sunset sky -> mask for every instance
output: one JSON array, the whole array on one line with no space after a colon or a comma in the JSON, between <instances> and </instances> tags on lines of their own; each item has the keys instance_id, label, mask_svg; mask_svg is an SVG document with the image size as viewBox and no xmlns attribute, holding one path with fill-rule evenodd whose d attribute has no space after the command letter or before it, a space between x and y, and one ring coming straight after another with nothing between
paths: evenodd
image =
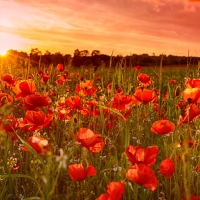
<instances>
[{"instance_id":1,"label":"sunset sky","mask_svg":"<svg viewBox=\"0 0 200 200\"><path fill-rule=\"evenodd\" d=\"M114 55L120 54L124 55L148 53L150 56L154 53L157 55L162 54L187 55L189 49L190 55L200 56L200 1L178 0L33 0L0 0L0 55L9 49L21 50L30 53L31 48L37 48L44 53L47 49L52 53L59 52L66 54L73 54L75 49L92 51L93 50L100 50L101 53L110 55L114 49Z\"/></svg>"}]
</instances>

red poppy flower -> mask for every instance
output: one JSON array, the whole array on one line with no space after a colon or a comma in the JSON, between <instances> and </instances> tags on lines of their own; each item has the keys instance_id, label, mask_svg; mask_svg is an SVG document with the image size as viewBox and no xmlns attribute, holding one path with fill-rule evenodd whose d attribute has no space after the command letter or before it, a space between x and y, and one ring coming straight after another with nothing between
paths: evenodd
<instances>
[{"instance_id":1,"label":"red poppy flower","mask_svg":"<svg viewBox=\"0 0 200 200\"><path fill-rule=\"evenodd\" d=\"M81 163L79 164L73 164L68 166L68 171L71 179L73 180L80 181L84 180L89 177L94 176L96 176L96 170L92 165L88 164L87 165L85 169Z\"/></svg>"},{"instance_id":2,"label":"red poppy flower","mask_svg":"<svg viewBox=\"0 0 200 200\"><path fill-rule=\"evenodd\" d=\"M92 107L90 107L86 110L88 111L88 115L84 115L86 116L90 116L96 118L98 118L100 116L100 112L98 108Z\"/></svg>"},{"instance_id":3,"label":"red poppy flower","mask_svg":"<svg viewBox=\"0 0 200 200\"><path fill-rule=\"evenodd\" d=\"M173 162L170 158L166 158L168 159L163 160L160 165L160 170L157 172L166 176L166 178L170 178L173 174L175 170L175 166Z\"/></svg>"},{"instance_id":4,"label":"red poppy flower","mask_svg":"<svg viewBox=\"0 0 200 200\"><path fill-rule=\"evenodd\" d=\"M131 106L132 102L132 97L128 95L125 96L120 94L114 94L114 96L113 101L108 103L108 107L110 107L111 102L112 104L112 108L114 108L120 110L124 110L130 106Z\"/></svg>"},{"instance_id":5,"label":"red poppy flower","mask_svg":"<svg viewBox=\"0 0 200 200\"><path fill-rule=\"evenodd\" d=\"M199 102L200 94L200 88L187 88L182 92L182 96L185 102L191 103L195 103Z\"/></svg>"},{"instance_id":6,"label":"red poppy flower","mask_svg":"<svg viewBox=\"0 0 200 200\"><path fill-rule=\"evenodd\" d=\"M109 109L105 108L103 108L103 110L104 118L108 118L110 120L114 120L116 117L117 116L113 114ZM100 114L100 113L99 112L99 114Z\"/></svg>"},{"instance_id":7,"label":"red poppy flower","mask_svg":"<svg viewBox=\"0 0 200 200\"><path fill-rule=\"evenodd\" d=\"M47 115L47 116L40 110L38 111L27 111L26 114L25 118L19 123L19 126L22 130L29 131L41 130L43 127L47 127L52 119L53 118L51 114Z\"/></svg>"},{"instance_id":8,"label":"red poppy flower","mask_svg":"<svg viewBox=\"0 0 200 200\"><path fill-rule=\"evenodd\" d=\"M150 77L151 76L145 75L147 74L140 73L137 77L137 79L139 82L143 87L147 87L151 85L152 81Z\"/></svg>"},{"instance_id":9,"label":"red poppy flower","mask_svg":"<svg viewBox=\"0 0 200 200\"><path fill-rule=\"evenodd\" d=\"M60 119L60 120L64 121L72 118L72 116L70 112L72 111L68 108L60 107L57 108L58 112L58 116Z\"/></svg>"},{"instance_id":10,"label":"red poppy flower","mask_svg":"<svg viewBox=\"0 0 200 200\"><path fill-rule=\"evenodd\" d=\"M81 98L78 96L76 96L72 97L74 98L70 97L65 100L65 104L71 108L69 109L76 109L81 110L82 108L81 104L82 104Z\"/></svg>"},{"instance_id":11,"label":"red poppy flower","mask_svg":"<svg viewBox=\"0 0 200 200\"><path fill-rule=\"evenodd\" d=\"M184 115L179 117L178 126L182 125L184 123L188 123L192 121L198 117L199 117L200 113L200 110L196 104L190 104L188 108L185 109L185 111Z\"/></svg>"},{"instance_id":12,"label":"red poppy flower","mask_svg":"<svg viewBox=\"0 0 200 200\"><path fill-rule=\"evenodd\" d=\"M88 117L89 115L90 114L88 109L87 108L83 108L83 109L77 111L80 113L84 116Z\"/></svg>"},{"instance_id":13,"label":"red poppy flower","mask_svg":"<svg viewBox=\"0 0 200 200\"><path fill-rule=\"evenodd\" d=\"M189 140L185 141L186 142L182 141L180 143L181 147L183 147L185 145L190 148L193 148L198 146L198 142L194 140Z\"/></svg>"},{"instance_id":14,"label":"red poppy flower","mask_svg":"<svg viewBox=\"0 0 200 200\"><path fill-rule=\"evenodd\" d=\"M142 68L142 67L138 65L136 66L135 67L136 70L141 70Z\"/></svg>"},{"instance_id":15,"label":"red poppy flower","mask_svg":"<svg viewBox=\"0 0 200 200\"><path fill-rule=\"evenodd\" d=\"M181 109L185 109L187 105L187 103L183 100L178 100L178 103L176 104L177 108Z\"/></svg>"},{"instance_id":16,"label":"red poppy flower","mask_svg":"<svg viewBox=\"0 0 200 200\"><path fill-rule=\"evenodd\" d=\"M45 70L40 70L37 75L42 76L43 76L45 72L43 71Z\"/></svg>"},{"instance_id":17,"label":"red poppy flower","mask_svg":"<svg viewBox=\"0 0 200 200\"><path fill-rule=\"evenodd\" d=\"M115 182L110 182L107 186L107 193L109 194L102 194L95 200L121 200L125 189L124 185L124 181L119 182L121 183Z\"/></svg>"},{"instance_id":18,"label":"red poppy flower","mask_svg":"<svg viewBox=\"0 0 200 200\"><path fill-rule=\"evenodd\" d=\"M186 198L180 200L200 200L200 196L196 196L192 194L191 193L190 197L186 197Z\"/></svg>"},{"instance_id":19,"label":"red poppy flower","mask_svg":"<svg viewBox=\"0 0 200 200\"><path fill-rule=\"evenodd\" d=\"M126 155L127 155L129 160L133 165L136 164L141 164L139 163L146 164L147 166L151 166L155 163L157 155L159 150L157 146L150 146L146 148L144 148L140 146L135 147L131 145L129 145L126 150Z\"/></svg>"},{"instance_id":20,"label":"red poppy flower","mask_svg":"<svg viewBox=\"0 0 200 200\"><path fill-rule=\"evenodd\" d=\"M48 107L48 106L51 101L51 99L46 95L44 95L37 93L33 94L32 94L25 97L25 102L24 100L26 110L34 110L38 107Z\"/></svg>"},{"instance_id":21,"label":"red poppy flower","mask_svg":"<svg viewBox=\"0 0 200 200\"><path fill-rule=\"evenodd\" d=\"M16 163L10 171L11 173L17 171L21 165L19 162L17 163Z\"/></svg>"},{"instance_id":22,"label":"red poppy flower","mask_svg":"<svg viewBox=\"0 0 200 200\"><path fill-rule=\"evenodd\" d=\"M154 122L151 127L150 131L155 133L158 134L169 134L175 130L175 124L172 122L168 120L159 120L155 122Z\"/></svg>"},{"instance_id":23,"label":"red poppy flower","mask_svg":"<svg viewBox=\"0 0 200 200\"><path fill-rule=\"evenodd\" d=\"M113 127L113 122L112 121L108 121L107 123L106 121L106 129L109 130L113 130L114 126Z\"/></svg>"},{"instance_id":24,"label":"red poppy flower","mask_svg":"<svg viewBox=\"0 0 200 200\"><path fill-rule=\"evenodd\" d=\"M191 79L193 80L188 80L185 85L186 85L187 88L200 88L200 79Z\"/></svg>"},{"instance_id":25,"label":"red poppy flower","mask_svg":"<svg viewBox=\"0 0 200 200\"><path fill-rule=\"evenodd\" d=\"M15 80L14 80L12 75L10 74L5 74L1 76L1 80L11 85L13 85L15 82Z\"/></svg>"},{"instance_id":26,"label":"red poppy flower","mask_svg":"<svg viewBox=\"0 0 200 200\"><path fill-rule=\"evenodd\" d=\"M13 132L17 129L18 125L18 122L15 117L10 115L11 116L7 116L5 120L4 125L3 127L6 132Z\"/></svg>"},{"instance_id":27,"label":"red poppy flower","mask_svg":"<svg viewBox=\"0 0 200 200\"><path fill-rule=\"evenodd\" d=\"M96 107L98 105L98 101L94 99L90 100L92 101L86 101L85 104L91 107Z\"/></svg>"},{"instance_id":28,"label":"red poppy flower","mask_svg":"<svg viewBox=\"0 0 200 200\"><path fill-rule=\"evenodd\" d=\"M82 146L87 148L88 149L92 152L100 152L104 146L104 142L102 138L97 134L93 134L95 133L90 130L91 129L84 128L80 128L77 137L76 135L72 135L77 141L81 143Z\"/></svg>"},{"instance_id":29,"label":"red poppy flower","mask_svg":"<svg viewBox=\"0 0 200 200\"><path fill-rule=\"evenodd\" d=\"M163 101L166 101L167 100L169 96L167 92L165 90L163 93Z\"/></svg>"},{"instance_id":30,"label":"red poppy flower","mask_svg":"<svg viewBox=\"0 0 200 200\"><path fill-rule=\"evenodd\" d=\"M62 64L58 64L56 68L57 68L58 71L63 72L64 70L64 65Z\"/></svg>"},{"instance_id":31,"label":"red poppy flower","mask_svg":"<svg viewBox=\"0 0 200 200\"><path fill-rule=\"evenodd\" d=\"M13 102L13 99L9 94L5 93L0 93L0 107L1 107L7 103Z\"/></svg>"},{"instance_id":32,"label":"red poppy flower","mask_svg":"<svg viewBox=\"0 0 200 200\"><path fill-rule=\"evenodd\" d=\"M133 166L129 167L128 172L127 170L126 176L128 179L136 183L144 186L148 188L153 191L157 188L158 182L158 181L155 175L153 170L151 168L144 164L136 164Z\"/></svg>"},{"instance_id":33,"label":"red poppy flower","mask_svg":"<svg viewBox=\"0 0 200 200\"><path fill-rule=\"evenodd\" d=\"M132 99L132 100L135 105L139 105L143 103L142 102L137 100L134 96L133 94Z\"/></svg>"},{"instance_id":34,"label":"red poppy flower","mask_svg":"<svg viewBox=\"0 0 200 200\"><path fill-rule=\"evenodd\" d=\"M66 83L67 77L65 73L64 75L60 75L62 76L58 75L59 77L55 82L60 85L64 85L65 81Z\"/></svg>"},{"instance_id":35,"label":"red poppy flower","mask_svg":"<svg viewBox=\"0 0 200 200\"><path fill-rule=\"evenodd\" d=\"M37 136L32 136L28 138L28 143L38 154L45 155L47 152L49 148L48 140L47 140L44 138ZM24 146L22 146L22 149L25 151L30 151Z\"/></svg>"},{"instance_id":36,"label":"red poppy flower","mask_svg":"<svg viewBox=\"0 0 200 200\"><path fill-rule=\"evenodd\" d=\"M49 79L51 77L47 74L49 73L47 73L43 75L41 79L41 83L42 82L46 83Z\"/></svg>"},{"instance_id":37,"label":"red poppy flower","mask_svg":"<svg viewBox=\"0 0 200 200\"><path fill-rule=\"evenodd\" d=\"M176 80L169 80L169 84L176 84Z\"/></svg>"},{"instance_id":38,"label":"red poppy flower","mask_svg":"<svg viewBox=\"0 0 200 200\"><path fill-rule=\"evenodd\" d=\"M36 92L36 87L35 83L31 80L20 80L20 82L19 80L13 88L13 92L16 94L15 99L18 100L21 98L25 98L27 96L32 94Z\"/></svg>"},{"instance_id":39,"label":"red poppy flower","mask_svg":"<svg viewBox=\"0 0 200 200\"><path fill-rule=\"evenodd\" d=\"M114 90L115 92L113 93L118 93L123 94L123 90L120 86L119 88L117 84L115 84L114 88L115 86ZM107 92L110 93L112 89L112 83L111 83L109 84L108 84L107 88Z\"/></svg>"},{"instance_id":40,"label":"red poppy flower","mask_svg":"<svg viewBox=\"0 0 200 200\"><path fill-rule=\"evenodd\" d=\"M95 95L97 91L97 87L93 86L93 81L91 80L86 80L84 83L83 81L79 84L81 85L76 86L75 90L77 94L79 94L81 96L91 96Z\"/></svg>"},{"instance_id":41,"label":"red poppy flower","mask_svg":"<svg viewBox=\"0 0 200 200\"><path fill-rule=\"evenodd\" d=\"M133 95L139 102L143 104L147 104L155 99L157 96L156 96L154 91L146 89L139 88L138 87Z\"/></svg>"},{"instance_id":42,"label":"red poppy flower","mask_svg":"<svg viewBox=\"0 0 200 200\"><path fill-rule=\"evenodd\" d=\"M194 168L194 169L196 172L200 171L200 166L198 165L197 164Z\"/></svg>"},{"instance_id":43,"label":"red poppy flower","mask_svg":"<svg viewBox=\"0 0 200 200\"><path fill-rule=\"evenodd\" d=\"M29 79L33 79L33 74L29 74L27 78Z\"/></svg>"},{"instance_id":44,"label":"red poppy flower","mask_svg":"<svg viewBox=\"0 0 200 200\"><path fill-rule=\"evenodd\" d=\"M70 107L66 109L74 110L75 109L83 115L88 117L89 115L89 107L87 108L83 108L82 105L83 103L80 97L78 96L76 96L72 98L70 97L65 100L65 104Z\"/></svg>"}]
</instances>

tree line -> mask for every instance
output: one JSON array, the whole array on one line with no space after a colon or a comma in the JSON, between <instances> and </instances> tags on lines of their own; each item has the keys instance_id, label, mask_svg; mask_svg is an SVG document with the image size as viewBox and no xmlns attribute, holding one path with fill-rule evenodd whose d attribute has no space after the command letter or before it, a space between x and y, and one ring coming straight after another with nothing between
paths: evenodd
<instances>
[{"instance_id":1,"label":"tree line","mask_svg":"<svg viewBox=\"0 0 200 200\"><path fill-rule=\"evenodd\" d=\"M82 67L80 66L95 67L93 66L100 67L98 66L113 67L119 66L123 67L146 66L159 66L162 56L162 66L177 65L181 65L198 64L198 58L194 57L184 56L168 55L160 55L156 56L155 54L151 55L145 54L134 54L125 56L119 55L113 56L115 55L109 55L103 54L98 50L93 50L90 54L88 50L82 50L76 49L73 55L67 54L63 54L59 52L52 54L47 50L44 54L37 48L32 48L30 54L24 52L20 52L16 50L8 50L7 55L7 59L12 60L19 65L23 67L27 66L28 62L32 67L39 67L37 66L46 67L50 65L57 66L59 63L65 66Z\"/></svg>"}]
</instances>

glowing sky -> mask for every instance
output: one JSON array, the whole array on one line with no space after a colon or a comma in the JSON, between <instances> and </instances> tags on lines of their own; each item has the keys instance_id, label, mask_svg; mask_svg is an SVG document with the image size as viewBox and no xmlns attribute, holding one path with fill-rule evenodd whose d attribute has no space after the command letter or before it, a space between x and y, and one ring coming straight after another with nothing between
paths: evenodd
<instances>
[{"instance_id":1,"label":"glowing sky","mask_svg":"<svg viewBox=\"0 0 200 200\"><path fill-rule=\"evenodd\" d=\"M44 54L47 49L52 53L59 52L73 54L75 49L83 50L86 49L91 53L92 50L100 50L102 53L110 55L114 49L114 55L120 54L124 55L148 53L151 56L153 52L158 55L161 54L187 55L188 51L195 56L200 56L200 2L191 2L184 0L33 0L0 0L0 55L4 50L13 49L26 51L29 53L31 48L39 48Z\"/></svg>"}]
</instances>

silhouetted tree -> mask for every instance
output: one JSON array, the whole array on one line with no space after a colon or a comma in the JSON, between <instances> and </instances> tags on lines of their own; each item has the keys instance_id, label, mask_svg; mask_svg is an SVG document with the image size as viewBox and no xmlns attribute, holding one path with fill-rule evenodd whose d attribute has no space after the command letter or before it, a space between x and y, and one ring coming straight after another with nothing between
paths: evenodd
<instances>
[{"instance_id":1,"label":"silhouetted tree","mask_svg":"<svg viewBox=\"0 0 200 200\"><path fill-rule=\"evenodd\" d=\"M81 63L81 59L80 52L77 48L74 52L74 56L72 60L72 65L75 67L80 67Z\"/></svg>"},{"instance_id":2,"label":"silhouetted tree","mask_svg":"<svg viewBox=\"0 0 200 200\"><path fill-rule=\"evenodd\" d=\"M80 50L80 55L81 57L88 56L89 55L89 51L87 50L82 50L81 52Z\"/></svg>"},{"instance_id":3,"label":"silhouetted tree","mask_svg":"<svg viewBox=\"0 0 200 200\"><path fill-rule=\"evenodd\" d=\"M30 57L30 61L32 66L35 67L39 67L39 65L41 58L42 53L41 52L38 48L32 48L31 50Z\"/></svg>"},{"instance_id":4,"label":"silhouetted tree","mask_svg":"<svg viewBox=\"0 0 200 200\"><path fill-rule=\"evenodd\" d=\"M55 52L57 53L53 54L53 59L52 57L53 63L53 65L56 66L59 64L63 64L64 66L64 62L63 55L59 52Z\"/></svg>"},{"instance_id":5,"label":"silhouetted tree","mask_svg":"<svg viewBox=\"0 0 200 200\"><path fill-rule=\"evenodd\" d=\"M51 63L52 65L52 55L47 49L45 53L42 57L42 61L41 61L45 67L48 67Z\"/></svg>"},{"instance_id":6,"label":"silhouetted tree","mask_svg":"<svg viewBox=\"0 0 200 200\"><path fill-rule=\"evenodd\" d=\"M66 66L67 66L71 64L72 60L72 56L69 54L65 54L63 57L65 67Z\"/></svg>"},{"instance_id":7,"label":"silhouetted tree","mask_svg":"<svg viewBox=\"0 0 200 200\"><path fill-rule=\"evenodd\" d=\"M100 54L100 50L93 50L90 56L88 50L83 50L75 49L73 57L69 54L64 55L59 52L52 54L47 50L43 56L41 52L38 48L32 48L30 54L23 52L19 52L16 50L8 50L6 62L8 61L9 63L14 65L18 67L27 67L30 61L33 67L38 67L40 66L44 68L49 66L51 64L55 66L60 63L66 66L71 65L75 67L79 67L83 65L95 67L97 68L102 65L108 67L110 66L110 61L111 57L104 54ZM139 55L135 54L123 57L122 55L112 56L112 67L118 66L125 67L129 66L130 67L138 65L145 66L160 66L161 55L157 56L153 53L151 57L147 54L143 54ZM189 59L189 64L198 64L198 58L172 55L163 55L163 65L187 65Z\"/></svg>"},{"instance_id":8,"label":"silhouetted tree","mask_svg":"<svg viewBox=\"0 0 200 200\"><path fill-rule=\"evenodd\" d=\"M100 53L100 51L98 50L93 50L91 54L91 56L98 56Z\"/></svg>"}]
</instances>

